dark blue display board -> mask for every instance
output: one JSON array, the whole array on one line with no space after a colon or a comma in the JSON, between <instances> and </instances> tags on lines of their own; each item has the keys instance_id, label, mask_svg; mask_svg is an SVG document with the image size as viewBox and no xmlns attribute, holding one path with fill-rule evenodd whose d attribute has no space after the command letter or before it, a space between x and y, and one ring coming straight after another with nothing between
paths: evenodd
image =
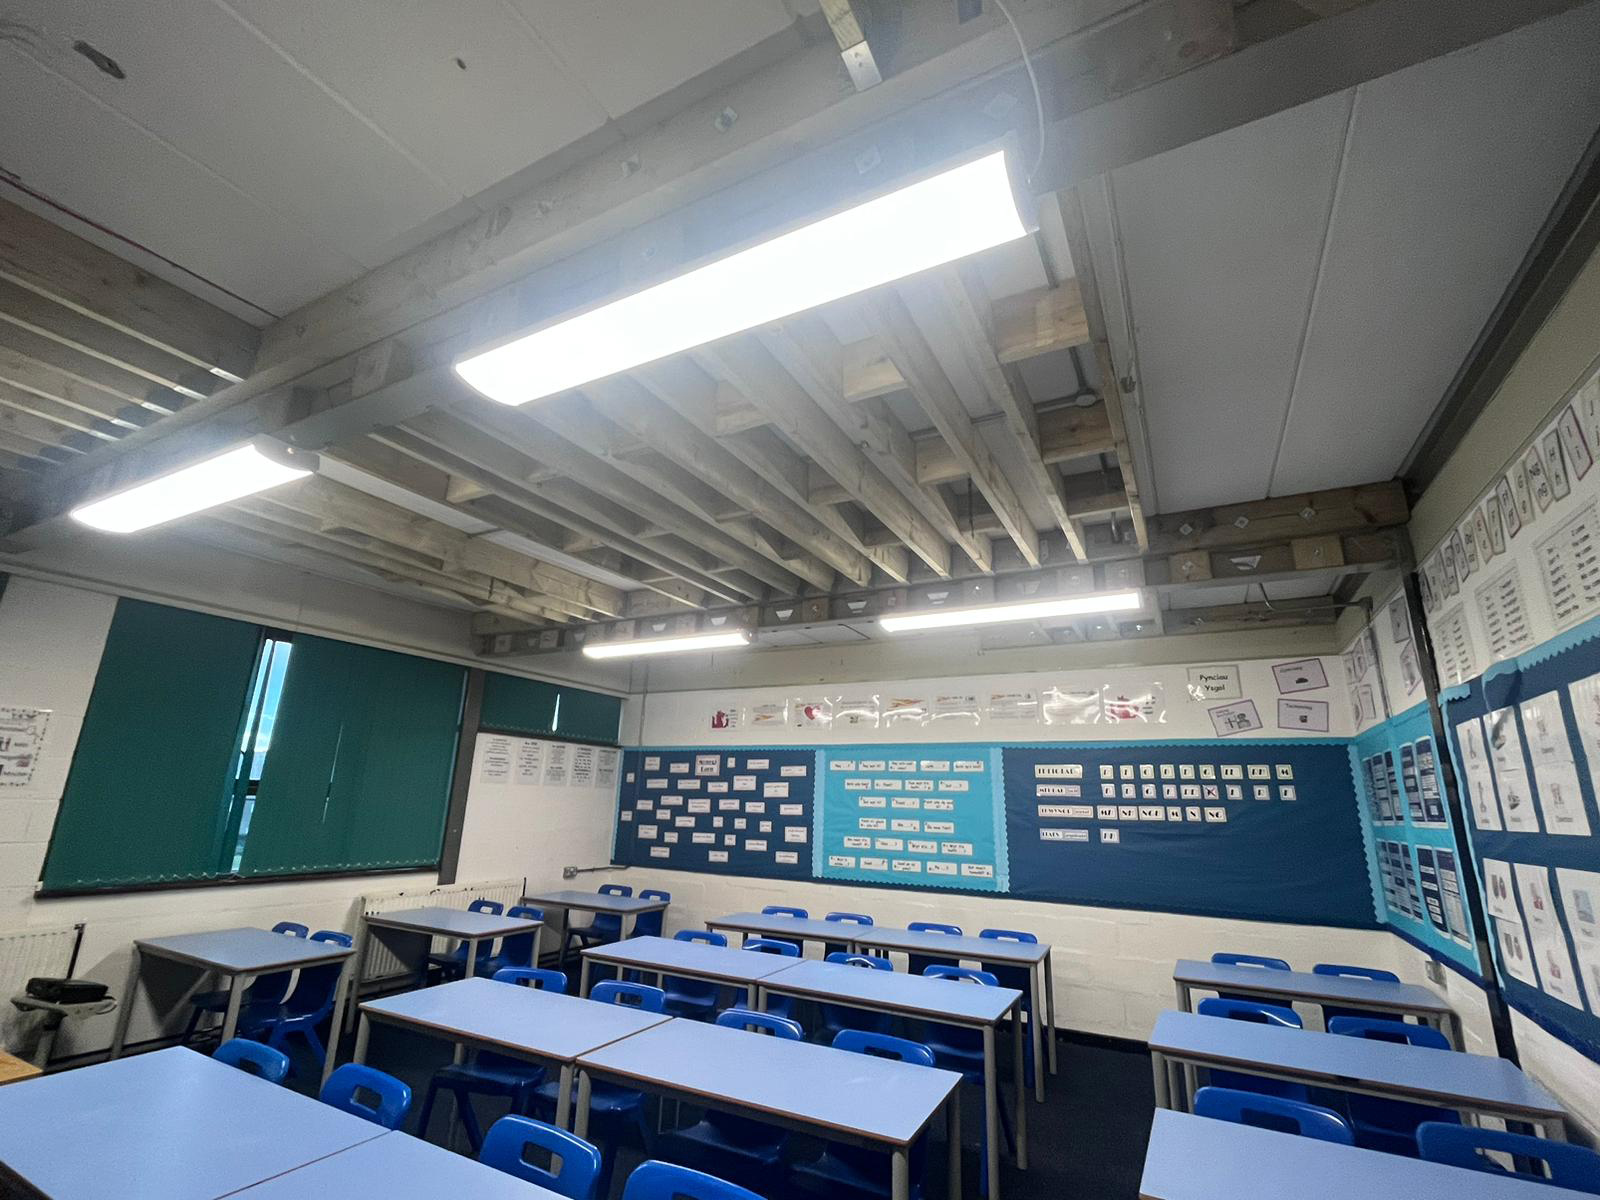
<instances>
[{"instance_id":1,"label":"dark blue display board","mask_svg":"<svg viewBox=\"0 0 1600 1200\"><path fill-rule=\"evenodd\" d=\"M1136 743L1068 743L1005 748L1004 765L1011 894L1028 899L1299 923L1370 928L1377 925L1352 782L1348 741L1273 740L1256 742Z\"/></svg>"},{"instance_id":2,"label":"dark blue display board","mask_svg":"<svg viewBox=\"0 0 1600 1200\"><path fill-rule=\"evenodd\" d=\"M1480 874L1502 989L1510 1004L1591 1058L1600 1061L1600 808L1596 802L1595 753L1600 722L1600 621L1593 621L1446 695L1446 712L1456 764L1473 818L1470 840ZM1465 737L1481 738L1481 752L1463 743Z\"/></svg>"},{"instance_id":3,"label":"dark blue display board","mask_svg":"<svg viewBox=\"0 0 1600 1200\"><path fill-rule=\"evenodd\" d=\"M688 748L630 750L624 755L613 860L621 864L726 874L802 879L811 877L813 802L819 755L815 749Z\"/></svg>"}]
</instances>

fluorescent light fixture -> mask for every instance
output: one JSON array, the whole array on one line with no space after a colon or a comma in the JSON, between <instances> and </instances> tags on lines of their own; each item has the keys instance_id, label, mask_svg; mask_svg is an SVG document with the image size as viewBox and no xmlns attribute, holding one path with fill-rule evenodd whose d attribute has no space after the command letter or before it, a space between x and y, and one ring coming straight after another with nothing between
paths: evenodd
<instances>
[{"instance_id":1,"label":"fluorescent light fixture","mask_svg":"<svg viewBox=\"0 0 1600 1200\"><path fill-rule=\"evenodd\" d=\"M456 363L455 370L468 384L499 403L518 406L963 257L1025 235L1028 231L1018 208L1003 149L995 151L732 254L651 287L506 342Z\"/></svg>"},{"instance_id":2,"label":"fluorescent light fixture","mask_svg":"<svg viewBox=\"0 0 1600 1200\"><path fill-rule=\"evenodd\" d=\"M142 530L307 476L317 470L317 455L297 451L267 438L257 438L245 444L71 510L70 516L81 523L107 532L126 533Z\"/></svg>"},{"instance_id":3,"label":"fluorescent light fixture","mask_svg":"<svg viewBox=\"0 0 1600 1200\"><path fill-rule=\"evenodd\" d=\"M1103 593L1019 603L931 610L883 617L879 620L880 628L893 633L944 628L955 628L1016 621L1130 611L1141 607L1142 599L1138 590L1113 593Z\"/></svg>"},{"instance_id":4,"label":"fluorescent light fixture","mask_svg":"<svg viewBox=\"0 0 1600 1200\"><path fill-rule=\"evenodd\" d=\"M750 642L750 634L744 630L716 632L647 639L633 639L585 644L583 655L594 658L612 658L732 648L747 646Z\"/></svg>"}]
</instances>

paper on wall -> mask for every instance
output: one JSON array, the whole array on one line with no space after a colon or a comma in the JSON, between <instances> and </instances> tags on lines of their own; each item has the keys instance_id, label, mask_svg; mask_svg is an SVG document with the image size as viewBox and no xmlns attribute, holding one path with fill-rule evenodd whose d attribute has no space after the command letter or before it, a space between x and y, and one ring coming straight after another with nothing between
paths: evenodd
<instances>
[{"instance_id":1,"label":"paper on wall","mask_svg":"<svg viewBox=\"0 0 1600 1200\"><path fill-rule=\"evenodd\" d=\"M1564 499L1570 492L1570 476L1561 443L1560 433L1552 427L1540 439L1547 473L1549 477L1553 496L1558 501Z\"/></svg>"},{"instance_id":2,"label":"paper on wall","mask_svg":"<svg viewBox=\"0 0 1600 1200\"><path fill-rule=\"evenodd\" d=\"M515 762L515 783L519 786L536 786L541 782L543 766L543 743L536 738L516 739Z\"/></svg>"},{"instance_id":3,"label":"paper on wall","mask_svg":"<svg viewBox=\"0 0 1600 1200\"><path fill-rule=\"evenodd\" d=\"M1487 831L1499 831L1503 827L1498 803L1494 790L1492 771L1480 719L1475 717L1456 725L1456 741L1461 757L1463 775L1476 828Z\"/></svg>"},{"instance_id":4,"label":"paper on wall","mask_svg":"<svg viewBox=\"0 0 1600 1200\"><path fill-rule=\"evenodd\" d=\"M1581 1009L1583 1004L1568 952L1562 927L1556 913L1549 883L1549 869L1542 865L1519 863L1513 865L1525 916L1531 952L1536 961L1544 990L1555 998Z\"/></svg>"},{"instance_id":5,"label":"paper on wall","mask_svg":"<svg viewBox=\"0 0 1600 1200\"><path fill-rule=\"evenodd\" d=\"M1100 692L1098 688L1065 688L1049 687L1042 693L1041 714L1046 725L1085 725L1098 723L1101 715Z\"/></svg>"},{"instance_id":6,"label":"paper on wall","mask_svg":"<svg viewBox=\"0 0 1600 1200\"><path fill-rule=\"evenodd\" d=\"M1508 831L1538 833L1540 829L1532 798L1532 790L1527 776L1521 735L1517 725L1515 707L1507 707L1489 712L1487 723L1488 744L1505 827Z\"/></svg>"},{"instance_id":7,"label":"paper on wall","mask_svg":"<svg viewBox=\"0 0 1600 1200\"><path fill-rule=\"evenodd\" d=\"M1109 723L1132 722L1165 724L1167 719L1163 684L1157 680L1151 682L1120 686L1107 683L1102 690L1102 719Z\"/></svg>"},{"instance_id":8,"label":"paper on wall","mask_svg":"<svg viewBox=\"0 0 1600 1200\"><path fill-rule=\"evenodd\" d=\"M1271 667L1279 693L1288 694L1324 688L1328 685L1325 670L1320 658L1310 658L1275 664Z\"/></svg>"},{"instance_id":9,"label":"paper on wall","mask_svg":"<svg viewBox=\"0 0 1600 1200\"><path fill-rule=\"evenodd\" d=\"M825 733L831 724L833 712L832 701L826 697L799 697L791 700L789 706L791 728Z\"/></svg>"},{"instance_id":10,"label":"paper on wall","mask_svg":"<svg viewBox=\"0 0 1600 1200\"><path fill-rule=\"evenodd\" d=\"M1590 1010L1600 1016L1600 872L1583 871L1567 868L1556 868L1557 887L1578 960L1578 965Z\"/></svg>"},{"instance_id":11,"label":"paper on wall","mask_svg":"<svg viewBox=\"0 0 1600 1200\"><path fill-rule=\"evenodd\" d=\"M743 723L743 708L737 700L731 697L724 697L714 701L710 711L708 728L713 731L730 732L739 729Z\"/></svg>"},{"instance_id":12,"label":"paper on wall","mask_svg":"<svg viewBox=\"0 0 1600 1200\"><path fill-rule=\"evenodd\" d=\"M513 756L512 738L502 735L480 735L479 752L479 780L485 783L505 783L511 779Z\"/></svg>"},{"instance_id":13,"label":"paper on wall","mask_svg":"<svg viewBox=\"0 0 1600 1200\"><path fill-rule=\"evenodd\" d=\"M610 789L617 785L617 776L621 755L620 748L603 748L598 752L595 786L601 789Z\"/></svg>"},{"instance_id":14,"label":"paper on wall","mask_svg":"<svg viewBox=\"0 0 1600 1200\"><path fill-rule=\"evenodd\" d=\"M1234 664L1193 667L1187 668L1187 690L1191 701L1202 703L1241 698L1242 692L1239 666Z\"/></svg>"},{"instance_id":15,"label":"paper on wall","mask_svg":"<svg viewBox=\"0 0 1600 1200\"><path fill-rule=\"evenodd\" d=\"M571 761L570 786L582 788L591 788L595 786L596 747L587 745L575 745L572 750Z\"/></svg>"},{"instance_id":16,"label":"paper on wall","mask_svg":"<svg viewBox=\"0 0 1600 1200\"><path fill-rule=\"evenodd\" d=\"M1039 699L1037 691L1031 689L991 690L988 702L988 717L991 722L1013 724L1024 723L1029 725L1039 721Z\"/></svg>"},{"instance_id":17,"label":"paper on wall","mask_svg":"<svg viewBox=\"0 0 1600 1200\"><path fill-rule=\"evenodd\" d=\"M0 788L20 788L28 786L34 777L52 710L23 706L0 706Z\"/></svg>"},{"instance_id":18,"label":"paper on wall","mask_svg":"<svg viewBox=\"0 0 1600 1200\"><path fill-rule=\"evenodd\" d=\"M543 783L544 787L567 787L568 779L567 768L570 745L566 743L552 743L547 746Z\"/></svg>"},{"instance_id":19,"label":"paper on wall","mask_svg":"<svg viewBox=\"0 0 1600 1200\"><path fill-rule=\"evenodd\" d=\"M1524 701L1521 705L1522 721L1534 767L1539 806L1547 833L1589 836L1590 830L1558 692L1552 691Z\"/></svg>"},{"instance_id":20,"label":"paper on wall","mask_svg":"<svg viewBox=\"0 0 1600 1200\"><path fill-rule=\"evenodd\" d=\"M1254 700L1244 700L1232 704L1215 707L1207 710L1218 737L1225 737L1263 728Z\"/></svg>"},{"instance_id":21,"label":"paper on wall","mask_svg":"<svg viewBox=\"0 0 1600 1200\"><path fill-rule=\"evenodd\" d=\"M773 701L750 705L748 709L749 724L753 727L769 727L786 725L788 721L788 706L786 701Z\"/></svg>"},{"instance_id":22,"label":"paper on wall","mask_svg":"<svg viewBox=\"0 0 1600 1200\"><path fill-rule=\"evenodd\" d=\"M842 696L834 703L833 723L835 727L870 729L878 728L881 718L881 703L878 694L859 694Z\"/></svg>"},{"instance_id":23,"label":"paper on wall","mask_svg":"<svg viewBox=\"0 0 1600 1200\"><path fill-rule=\"evenodd\" d=\"M1329 702L1280 698L1278 702L1278 728L1303 732L1329 732Z\"/></svg>"},{"instance_id":24,"label":"paper on wall","mask_svg":"<svg viewBox=\"0 0 1600 1200\"><path fill-rule=\"evenodd\" d=\"M1508 975L1532 987L1539 987L1539 979L1526 933L1521 923L1508 920L1496 920L1496 929L1501 965Z\"/></svg>"},{"instance_id":25,"label":"paper on wall","mask_svg":"<svg viewBox=\"0 0 1600 1200\"><path fill-rule=\"evenodd\" d=\"M976 693L960 692L935 694L929 708L929 722L952 722L977 724L980 719L979 701Z\"/></svg>"},{"instance_id":26,"label":"paper on wall","mask_svg":"<svg viewBox=\"0 0 1600 1200\"><path fill-rule=\"evenodd\" d=\"M884 697L882 707L882 724L887 727L915 727L924 725L928 718L928 702L926 696L898 696L890 695Z\"/></svg>"}]
</instances>

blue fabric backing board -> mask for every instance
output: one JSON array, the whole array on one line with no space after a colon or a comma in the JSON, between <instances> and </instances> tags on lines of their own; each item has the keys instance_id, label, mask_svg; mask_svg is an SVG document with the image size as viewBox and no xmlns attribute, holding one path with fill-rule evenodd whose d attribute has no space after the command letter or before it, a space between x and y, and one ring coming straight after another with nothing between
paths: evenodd
<instances>
[{"instance_id":1,"label":"blue fabric backing board","mask_svg":"<svg viewBox=\"0 0 1600 1200\"><path fill-rule=\"evenodd\" d=\"M624 755L613 858L617 863L715 873L803 879L812 875L811 833L815 779L820 755L815 749L632 749Z\"/></svg>"},{"instance_id":2,"label":"blue fabric backing board","mask_svg":"<svg viewBox=\"0 0 1600 1200\"><path fill-rule=\"evenodd\" d=\"M1365 928L1376 925L1358 810L1354 801L1347 741L1274 740L1254 742L1082 743L1006 747L1004 765L1011 894L1028 899Z\"/></svg>"}]
</instances>

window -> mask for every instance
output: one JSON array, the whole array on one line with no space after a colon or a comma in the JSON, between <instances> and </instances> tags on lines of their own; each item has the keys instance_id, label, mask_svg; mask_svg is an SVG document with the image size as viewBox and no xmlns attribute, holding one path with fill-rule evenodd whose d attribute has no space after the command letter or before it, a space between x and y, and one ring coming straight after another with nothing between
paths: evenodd
<instances>
[{"instance_id":1,"label":"window","mask_svg":"<svg viewBox=\"0 0 1600 1200\"><path fill-rule=\"evenodd\" d=\"M487 671L485 676L480 729L524 735L559 735L566 740L616 744L620 726L621 702L619 698L572 687Z\"/></svg>"},{"instance_id":2,"label":"window","mask_svg":"<svg viewBox=\"0 0 1600 1200\"><path fill-rule=\"evenodd\" d=\"M238 813L236 834L230 873L238 874L243 858L262 773L270 746L293 644L286 638L270 636L264 640L250 700L234 787L234 808Z\"/></svg>"}]
</instances>

